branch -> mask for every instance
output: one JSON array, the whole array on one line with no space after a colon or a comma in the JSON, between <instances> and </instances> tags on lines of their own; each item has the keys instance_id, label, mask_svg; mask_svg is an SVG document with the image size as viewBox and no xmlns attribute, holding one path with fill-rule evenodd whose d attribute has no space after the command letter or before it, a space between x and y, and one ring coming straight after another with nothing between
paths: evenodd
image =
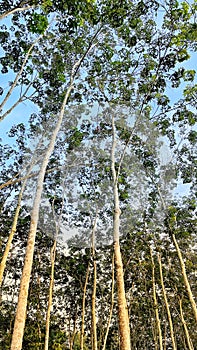
<instances>
[{"instance_id":1,"label":"branch","mask_svg":"<svg viewBox=\"0 0 197 350\"><path fill-rule=\"evenodd\" d=\"M16 12L21 12L35 7L35 5L27 5L29 6L19 7L14 9L6 12L4 14L0 15L0 20L1 20L8 16L9 15L14 14Z\"/></svg>"},{"instance_id":2,"label":"branch","mask_svg":"<svg viewBox=\"0 0 197 350\"><path fill-rule=\"evenodd\" d=\"M46 29L44 33L39 36L32 44L29 49L26 55L20 70L19 71L16 76L14 82L13 82L11 87L5 97L3 101L0 105L0 109L1 111L3 107L8 100L13 91L16 86L21 75L25 67L27 61L34 47L38 42L45 34L48 29L53 21L54 21L54 17ZM1 116L0 121L2 121L5 117L6 116Z\"/></svg>"}]
</instances>

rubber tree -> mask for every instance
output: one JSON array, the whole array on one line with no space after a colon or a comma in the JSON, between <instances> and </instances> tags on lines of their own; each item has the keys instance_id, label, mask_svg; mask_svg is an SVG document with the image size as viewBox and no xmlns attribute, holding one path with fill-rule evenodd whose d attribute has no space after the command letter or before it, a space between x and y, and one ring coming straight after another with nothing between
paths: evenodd
<instances>
[{"instance_id":1,"label":"rubber tree","mask_svg":"<svg viewBox=\"0 0 197 350\"><path fill-rule=\"evenodd\" d=\"M73 67L69 85L66 92L65 91L65 96L58 116L56 125L51 137L46 154L45 154L38 176L36 189L31 216L31 220L24 265L23 270L20 286L20 290L19 294L15 320L13 333L11 347L12 350L21 350L22 346L22 342L25 324L26 312L27 305L28 291L31 273L36 233L39 216L39 210L44 180L45 173L48 163L50 156L53 151L57 135L60 129L62 121L64 116L66 104L67 104L70 93L73 88L74 80L80 66L86 56L92 48L93 43L91 42L88 48L82 57L77 61Z\"/></svg>"},{"instance_id":2,"label":"rubber tree","mask_svg":"<svg viewBox=\"0 0 197 350\"><path fill-rule=\"evenodd\" d=\"M131 349L130 340L130 330L128 312L124 282L124 275L123 266L120 247L120 218L121 212L119 203L118 182L118 174L115 168L115 161L116 139L116 135L114 117L112 113L112 137L111 160L111 167L113 183L114 208L113 225L113 233L114 255L115 267L118 298L118 316L119 326L120 342L120 346L121 350L127 350Z\"/></svg>"}]
</instances>

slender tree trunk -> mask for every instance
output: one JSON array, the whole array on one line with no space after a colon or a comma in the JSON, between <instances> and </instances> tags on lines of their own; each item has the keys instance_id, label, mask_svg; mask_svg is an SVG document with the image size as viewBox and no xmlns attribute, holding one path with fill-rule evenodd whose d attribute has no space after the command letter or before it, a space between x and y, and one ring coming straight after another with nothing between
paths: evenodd
<instances>
[{"instance_id":1,"label":"slender tree trunk","mask_svg":"<svg viewBox=\"0 0 197 350\"><path fill-rule=\"evenodd\" d=\"M17 206L15 213L14 219L12 225L12 226L8 239L2 259L0 265L0 286L1 288L3 277L4 271L5 269L8 256L12 242L14 235L16 231L17 224L20 210L21 206L21 202L23 194L26 184L27 180L25 180L24 183L23 183L19 194Z\"/></svg>"},{"instance_id":2,"label":"slender tree trunk","mask_svg":"<svg viewBox=\"0 0 197 350\"><path fill-rule=\"evenodd\" d=\"M38 273L37 279L38 289L37 298L38 296L37 309L37 313L38 317L37 321L38 329L38 333L40 344L42 344L42 333L40 325L40 321L42 317L41 314L40 296L41 292L40 280L40 276ZM40 272L41 270L41 258L40 253L38 253L39 266Z\"/></svg>"},{"instance_id":3,"label":"slender tree trunk","mask_svg":"<svg viewBox=\"0 0 197 350\"><path fill-rule=\"evenodd\" d=\"M87 269L85 282L83 290L83 294L82 307L82 319L81 328L80 345L80 350L83 350L84 341L84 337L85 321L85 307L86 293L88 281L90 269L90 264L89 262Z\"/></svg>"},{"instance_id":4,"label":"slender tree trunk","mask_svg":"<svg viewBox=\"0 0 197 350\"><path fill-rule=\"evenodd\" d=\"M69 350L73 350L74 343L75 341L76 331L77 315L75 317L74 324L74 328L71 336L71 329L69 332L69 346L70 346Z\"/></svg>"},{"instance_id":5,"label":"slender tree trunk","mask_svg":"<svg viewBox=\"0 0 197 350\"><path fill-rule=\"evenodd\" d=\"M172 234L172 239L176 249L180 264L183 277L185 286L187 291L192 308L193 312L196 321L197 323L197 308L192 292L188 279L186 271L185 264L183 259L182 254L175 236L176 235Z\"/></svg>"},{"instance_id":6,"label":"slender tree trunk","mask_svg":"<svg viewBox=\"0 0 197 350\"><path fill-rule=\"evenodd\" d=\"M97 275L97 268L95 256L95 237L97 218L97 210L96 212L96 216L93 227L92 232L92 248L93 266L93 283L92 302L92 350L97 350L97 335L96 316L96 293Z\"/></svg>"},{"instance_id":7,"label":"slender tree trunk","mask_svg":"<svg viewBox=\"0 0 197 350\"><path fill-rule=\"evenodd\" d=\"M160 276L161 282L162 290L164 298L164 300L167 312L169 325L170 329L170 331L172 342L173 349L175 350L177 349L175 339L173 325L172 321L171 314L168 302L167 295L164 283L163 276L162 268L161 255L159 253L157 254L159 265Z\"/></svg>"},{"instance_id":8,"label":"slender tree trunk","mask_svg":"<svg viewBox=\"0 0 197 350\"><path fill-rule=\"evenodd\" d=\"M150 246L150 253L152 265L152 278L153 294L154 310L155 310L156 324L157 332L159 340L159 344L160 350L163 350L163 341L162 337L161 326L158 309L158 305L156 292L155 279L155 267L154 260L152 252L152 248Z\"/></svg>"},{"instance_id":9,"label":"slender tree trunk","mask_svg":"<svg viewBox=\"0 0 197 350\"><path fill-rule=\"evenodd\" d=\"M3 276L6 265L7 260L10 249L12 242L13 238L15 234L18 220L21 206L21 202L24 190L25 190L26 184L28 179L35 164L35 160L36 156L34 155L32 159L28 165L29 167L29 169L26 176L25 175L24 181L22 184L22 185L21 189L19 193L17 205L14 218L11 229L3 256L0 265L0 286L1 288ZM40 143L39 141L37 148L37 150L40 145Z\"/></svg>"},{"instance_id":10,"label":"slender tree trunk","mask_svg":"<svg viewBox=\"0 0 197 350\"><path fill-rule=\"evenodd\" d=\"M194 350L194 348L190 337L189 334L186 322L184 318L184 316L182 306L182 302L181 298L179 298L179 302L180 312L181 320L183 325L186 338L187 343L189 350Z\"/></svg>"},{"instance_id":11,"label":"slender tree trunk","mask_svg":"<svg viewBox=\"0 0 197 350\"><path fill-rule=\"evenodd\" d=\"M57 121L56 125L52 133L50 142L48 148L46 152L39 172L37 182L36 193L34 199L33 207L31 215L31 220L29 234L27 244L25 260L23 270L20 287L18 302L16 312L14 327L11 345L11 350L21 350L25 324L26 316L28 293L30 279L33 261L33 257L35 242L37 226L39 217L39 210L44 181L44 177L49 160L51 154L52 154L55 144L56 138L61 126L64 114L65 109L70 93L73 88L74 79L82 62L93 46L92 41L85 53L76 63L73 67L69 86L66 92ZM92 40L94 40L100 30L99 29L94 36Z\"/></svg>"},{"instance_id":12,"label":"slender tree trunk","mask_svg":"<svg viewBox=\"0 0 197 350\"><path fill-rule=\"evenodd\" d=\"M102 350L105 350L106 348L107 339L109 331L111 321L112 317L114 302L114 255L113 253L112 262L112 278L111 295L111 303L109 317L107 324L107 325L104 341L103 345Z\"/></svg>"},{"instance_id":13,"label":"slender tree trunk","mask_svg":"<svg viewBox=\"0 0 197 350\"><path fill-rule=\"evenodd\" d=\"M53 245L51 249L50 257L51 265L51 270L50 281L49 290L48 303L46 319L45 336L45 341L44 350L48 350L49 338L50 324L50 320L52 304L53 293L54 283L54 274L55 264L56 254L57 240L60 228L60 221L62 217L62 213L64 205L64 199L63 201L64 195L64 190L63 192L62 203L61 212L59 217L58 222L56 222L56 218L55 211L54 202L53 200L52 207L53 217L55 224L55 233Z\"/></svg>"},{"instance_id":14,"label":"slender tree trunk","mask_svg":"<svg viewBox=\"0 0 197 350\"><path fill-rule=\"evenodd\" d=\"M54 283L54 274L55 262L56 248L57 242L55 239L52 247L51 250L51 271L50 282L49 291L48 304L47 311L46 322L45 341L44 350L48 350L49 339L50 321L50 317L52 304L52 300Z\"/></svg>"},{"instance_id":15,"label":"slender tree trunk","mask_svg":"<svg viewBox=\"0 0 197 350\"><path fill-rule=\"evenodd\" d=\"M128 311L124 283L124 275L123 268L122 259L119 241L119 237L120 215L121 213L119 204L118 183L118 175L115 169L115 152L116 142L115 127L114 116L112 116L112 130L113 136L111 154L111 168L113 180L114 207L113 226L114 251L115 268L116 272L116 278L118 298L118 314L119 324L120 346L120 350L131 350L130 337L130 332Z\"/></svg>"},{"instance_id":16,"label":"slender tree trunk","mask_svg":"<svg viewBox=\"0 0 197 350\"><path fill-rule=\"evenodd\" d=\"M96 261L94 259L93 263L93 284L92 301L92 346L92 350L97 350L97 335L96 318L96 292L97 274L97 270ZM95 259L94 257L92 258Z\"/></svg>"}]
</instances>

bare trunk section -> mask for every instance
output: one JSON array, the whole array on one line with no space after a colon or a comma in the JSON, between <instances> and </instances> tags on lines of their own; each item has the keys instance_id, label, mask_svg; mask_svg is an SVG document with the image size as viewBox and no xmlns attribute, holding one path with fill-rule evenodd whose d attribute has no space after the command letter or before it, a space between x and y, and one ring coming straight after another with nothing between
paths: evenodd
<instances>
[{"instance_id":1,"label":"bare trunk section","mask_svg":"<svg viewBox=\"0 0 197 350\"><path fill-rule=\"evenodd\" d=\"M192 292L188 279L186 271L185 264L183 259L182 254L175 236L176 235L172 234L172 239L176 249L180 264L181 269L184 282L188 295L192 307L193 313L196 321L197 323L197 308Z\"/></svg>"},{"instance_id":2,"label":"bare trunk section","mask_svg":"<svg viewBox=\"0 0 197 350\"><path fill-rule=\"evenodd\" d=\"M115 169L115 150L116 144L115 125L114 118L112 115L112 134L113 136L111 154L111 168L113 180L114 205L113 228L114 252L114 257L116 274L116 278L118 298L118 316L119 324L120 346L120 350L131 350L130 337L130 332L128 311L124 283L124 276L122 260L121 252L119 242L119 237L120 215L121 213L119 203L118 184L117 186L118 178L118 174Z\"/></svg>"},{"instance_id":3,"label":"bare trunk section","mask_svg":"<svg viewBox=\"0 0 197 350\"><path fill-rule=\"evenodd\" d=\"M179 298L179 302L180 312L181 320L183 325L186 338L187 343L189 350L194 350L194 348L190 337L189 334L186 322L184 318L182 306L182 302L181 298Z\"/></svg>"},{"instance_id":4,"label":"bare trunk section","mask_svg":"<svg viewBox=\"0 0 197 350\"><path fill-rule=\"evenodd\" d=\"M155 314L156 321L157 335L158 335L157 340L159 337L159 346L160 350L163 350L163 342L161 329L161 325L159 316L158 305L156 292L155 277L155 265L152 250L151 246L150 249L150 253L152 265L152 278L153 294L153 298Z\"/></svg>"},{"instance_id":5,"label":"bare trunk section","mask_svg":"<svg viewBox=\"0 0 197 350\"><path fill-rule=\"evenodd\" d=\"M118 295L118 310L119 322L120 344L120 350L127 350L131 349L130 342L130 332L129 323L128 310L126 300L124 284L124 278L122 260L120 248L120 246L118 242L114 242L114 256L115 260L116 278L117 287Z\"/></svg>"},{"instance_id":6,"label":"bare trunk section","mask_svg":"<svg viewBox=\"0 0 197 350\"><path fill-rule=\"evenodd\" d=\"M76 330L77 316L75 316L74 324L74 328L72 333L71 334L70 320L69 323L69 350L73 350L74 343L76 335Z\"/></svg>"},{"instance_id":7,"label":"bare trunk section","mask_svg":"<svg viewBox=\"0 0 197 350\"><path fill-rule=\"evenodd\" d=\"M97 274L97 267L95 259L93 262L93 284L92 301L92 350L97 350L97 334L96 317L96 292ZM94 260L94 257L93 258Z\"/></svg>"},{"instance_id":8,"label":"bare trunk section","mask_svg":"<svg viewBox=\"0 0 197 350\"><path fill-rule=\"evenodd\" d=\"M112 278L111 295L111 304L109 316L109 319L108 319L106 331L103 345L102 350L105 350L106 348L106 344L109 331L111 321L112 317L114 301L114 255L113 253L112 262Z\"/></svg>"},{"instance_id":9,"label":"bare trunk section","mask_svg":"<svg viewBox=\"0 0 197 350\"><path fill-rule=\"evenodd\" d=\"M20 288L16 313L13 333L11 345L11 350L21 350L25 324L26 316L28 293L30 279L33 261L34 248L35 244L36 233L39 216L39 210L44 181L44 177L49 160L51 154L52 154L55 144L56 138L61 126L64 114L64 112L70 93L73 87L74 79L82 62L93 46L91 42L83 56L77 61L73 67L69 85L64 98L54 131L53 131L49 145L44 157L38 176L36 192L34 199L33 207L31 215L31 220L29 234L27 244L25 260L22 274ZM100 30L100 28L94 36L92 40L94 40L98 34Z\"/></svg>"},{"instance_id":10,"label":"bare trunk section","mask_svg":"<svg viewBox=\"0 0 197 350\"><path fill-rule=\"evenodd\" d=\"M82 309L82 319L81 328L80 345L80 350L83 350L84 346L83 348L84 342L84 337L85 321L85 307L86 293L88 281L90 269L90 264L89 262L86 274L85 284L84 285L83 292Z\"/></svg>"},{"instance_id":11,"label":"bare trunk section","mask_svg":"<svg viewBox=\"0 0 197 350\"><path fill-rule=\"evenodd\" d=\"M45 339L44 350L48 350L49 339L50 321L51 309L52 305L52 301L54 282L54 272L55 264L56 248L57 242L55 239L53 245L51 249L51 255L50 253L51 259L51 273L50 280L49 293L47 310L45 334Z\"/></svg>"},{"instance_id":12,"label":"bare trunk section","mask_svg":"<svg viewBox=\"0 0 197 350\"><path fill-rule=\"evenodd\" d=\"M173 350L177 350L175 339L173 326L171 314L168 302L167 295L164 283L163 276L162 268L161 255L159 253L157 254L159 265L160 276L161 282L162 290L164 298L164 300L167 312L169 324L171 337Z\"/></svg>"},{"instance_id":13,"label":"bare trunk section","mask_svg":"<svg viewBox=\"0 0 197 350\"><path fill-rule=\"evenodd\" d=\"M32 159L29 163L29 165L28 163L29 169L22 185L19 193L17 205L14 218L6 246L5 250L3 254L2 260L0 264L0 286L1 288L3 277L4 271L6 267L6 264L8 256L12 242L13 238L15 234L18 220L21 206L21 202L28 178L29 178L34 165L36 164L35 160L36 156L34 155ZM38 148L40 144L40 140L37 147Z\"/></svg>"},{"instance_id":14,"label":"bare trunk section","mask_svg":"<svg viewBox=\"0 0 197 350\"><path fill-rule=\"evenodd\" d=\"M97 350L97 335L96 316L96 294L97 276L97 268L95 256L95 236L97 220L97 210L96 213L96 218L95 218L93 227L92 232L92 249L93 267L93 283L92 302L92 344L92 350Z\"/></svg>"},{"instance_id":15,"label":"bare trunk section","mask_svg":"<svg viewBox=\"0 0 197 350\"><path fill-rule=\"evenodd\" d=\"M64 199L63 201L64 196L64 192L63 190L62 203L61 210L58 222L56 220L55 209L54 205L54 201L53 199L52 207L53 217L55 224L55 233L53 245L51 248L50 258L51 264L51 269L50 282L49 289L48 302L46 319L45 334L45 339L44 350L48 350L49 341L50 321L53 294L54 282L54 277L55 263L56 255L57 239L59 234L60 228L60 222L62 218L62 214L64 205Z\"/></svg>"},{"instance_id":16,"label":"bare trunk section","mask_svg":"<svg viewBox=\"0 0 197 350\"><path fill-rule=\"evenodd\" d=\"M6 265L7 260L10 249L14 235L16 231L16 228L18 220L20 210L21 206L21 202L24 190L26 185L26 181L24 181L19 194L17 206L15 213L14 219L12 225L12 226L8 239L2 259L0 265L0 287L2 284L3 276Z\"/></svg>"}]
</instances>

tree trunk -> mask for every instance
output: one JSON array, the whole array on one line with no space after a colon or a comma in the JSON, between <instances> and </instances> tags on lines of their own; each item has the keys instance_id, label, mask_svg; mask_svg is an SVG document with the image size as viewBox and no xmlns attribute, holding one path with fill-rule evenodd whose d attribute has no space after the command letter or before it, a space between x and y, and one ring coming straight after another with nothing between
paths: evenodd
<instances>
[{"instance_id":1,"label":"tree trunk","mask_svg":"<svg viewBox=\"0 0 197 350\"><path fill-rule=\"evenodd\" d=\"M121 213L119 203L118 184L117 186L118 180L118 174L115 169L115 149L116 145L115 126L114 118L112 115L112 130L113 136L111 154L111 168L113 180L114 207L113 226L114 253L115 268L116 274L116 278L118 298L118 316L119 326L120 346L120 350L131 350L130 337L130 332L128 311L124 283L124 276L122 260L121 252L119 242L119 237L120 215Z\"/></svg>"},{"instance_id":2,"label":"tree trunk","mask_svg":"<svg viewBox=\"0 0 197 350\"><path fill-rule=\"evenodd\" d=\"M112 262L112 278L111 295L111 303L109 317L107 324L107 325L104 341L103 345L102 350L105 350L106 348L106 344L109 331L112 315L113 311L114 299L114 255L113 253Z\"/></svg>"},{"instance_id":3,"label":"tree trunk","mask_svg":"<svg viewBox=\"0 0 197 350\"><path fill-rule=\"evenodd\" d=\"M29 170L28 170L23 182L19 193L17 205L14 218L9 236L4 253L3 254L2 260L0 264L0 286L1 288L3 276L6 265L7 260L10 249L14 235L15 235L17 224L21 206L22 196L23 198L23 193L25 189L28 178L31 176L31 172L33 168L34 165L36 164L35 159L36 157L37 159L36 152L28 165L29 166ZM38 149L40 145L40 141L37 146L37 150Z\"/></svg>"},{"instance_id":4,"label":"tree trunk","mask_svg":"<svg viewBox=\"0 0 197 350\"><path fill-rule=\"evenodd\" d=\"M190 337L189 334L186 322L184 318L182 307L182 302L181 298L179 298L179 302L180 312L181 320L183 325L186 338L187 343L189 350L194 350L194 348Z\"/></svg>"},{"instance_id":5,"label":"tree trunk","mask_svg":"<svg viewBox=\"0 0 197 350\"><path fill-rule=\"evenodd\" d=\"M162 337L161 326L158 309L158 305L156 293L155 278L155 267L154 260L152 252L152 248L150 246L150 253L152 265L152 278L153 294L154 310L155 310L156 324L157 333L159 338L159 344L160 350L163 350L163 341Z\"/></svg>"},{"instance_id":6,"label":"tree trunk","mask_svg":"<svg viewBox=\"0 0 197 350\"><path fill-rule=\"evenodd\" d=\"M184 282L189 298L192 308L196 322L197 322L197 309L196 305L192 292L187 276L185 265L180 248L179 247L178 243L174 234L172 234L172 239L175 246L180 263L182 273Z\"/></svg>"},{"instance_id":7,"label":"tree trunk","mask_svg":"<svg viewBox=\"0 0 197 350\"><path fill-rule=\"evenodd\" d=\"M131 349L130 342L130 332L129 323L128 310L126 300L124 284L124 278L122 260L120 248L120 246L118 242L114 242L114 256L115 260L116 278L118 297L118 310L119 322L120 344L120 350L127 350Z\"/></svg>"},{"instance_id":8,"label":"tree trunk","mask_svg":"<svg viewBox=\"0 0 197 350\"><path fill-rule=\"evenodd\" d=\"M166 291L163 278L162 266L161 257L159 253L158 252L157 258L158 256L159 267L160 275L162 290L164 298L164 300L167 312L171 336L173 349L175 350L177 349L174 334L173 324L172 321L171 314L168 302Z\"/></svg>"},{"instance_id":9,"label":"tree trunk","mask_svg":"<svg viewBox=\"0 0 197 350\"><path fill-rule=\"evenodd\" d=\"M89 276L90 268L90 263L88 263L88 265L87 269L85 282L83 290L83 294L82 307L82 319L81 328L80 345L80 350L83 350L84 340L84 335L85 321L84 323L85 317L85 307L86 293L88 280Z\"/></svg>"},{"instance_id":10,"label":"tree trunk","mask_svg":"<svg viewBox=\"0 0 197 350\"><path fill-rule=\"evenodd\" d=\"M96 212L96 218L95 218L93 227L92 232L92 249L93 267L93 283L92 302L92 350L97 350L97 335L96 316L96 293L97 275L97 267L95 257L95 237L97 218L97 210Z\"/></svg>"},{"instance_id":11,"label":"tree trunk","mask_svg":"<svg viewBox=\"0 0 197 350\"><path fill-rule=\"evenodd\" d=\"M25 183L23 183L19 194L17 206L15 213L14 219L12 225L12 226L8 239L2 259L0 265L0 286L1 288L3 277L4 271L5 269L8 256L13 238L16 231L17 221L18 223L19 212L20 212L22 196L26 185L26 181L23 182Z\"/></svg>"},{"instance_id":12,"label":"tree trunk","mask_svg":"<svg viewBox=\"0 0 197 350\"><path fill-rule=\"evenodd\" d=\"M93 263L93 284L92 301L92 350L97 350L97 335L96 318L96 304L95 306L96 298L96 292L97 274L97 270L96 261L94 260ZM93 258L94 259L94 256Z\"/></svg>"},{"instance_id":13,"label":"tree trunk","mask_svg":"<svg viewBox=\"0 0 197 350\"><path fill-rule=\"evenodd\" d=\"M46 321L46 326L45 337L45 341L44 350L48 350L49 339L50 321L50 317L52 304L52 300L54 283L54 272L55 264L56 246L57 242L55 239L52 247L51 250L51 272L50 281L49 292L48 303Z\"/></svg>"}]
</instances>

